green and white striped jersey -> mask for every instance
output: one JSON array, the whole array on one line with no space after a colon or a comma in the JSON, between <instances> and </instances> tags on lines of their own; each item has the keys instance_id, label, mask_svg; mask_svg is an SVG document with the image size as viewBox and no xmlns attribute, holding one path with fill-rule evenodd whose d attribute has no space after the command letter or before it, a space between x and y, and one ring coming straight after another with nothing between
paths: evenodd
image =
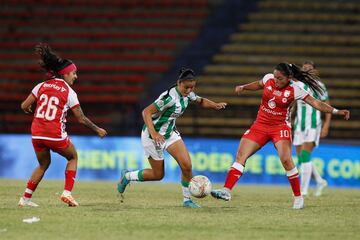
<instances>
[{"instance_id":1,"label":"green and white striped jersey","mask_svg":"<svg viewBox=\"0 0 360 240\"><path fill-rule=\"evenodd\" d=\"M183 97L177 89L176 87L170 89L169 93L166 97L167 91L163 92L153 103L158 111L157 113L152 115L152 120L156 131L162 135L163 135L165 139L169 138L175 127L176 119L182 115L188 106L190 102L196 101L200 97L193 92L190 93L187 97ZM145 124L144 124L143 130L147 129Z\"/></svg>"},{"instance_id":2,"label":"green and white striped jersey","mask_svg":"<svg viewBox=\"0 0 360 240\"><path fill-rule=\"evenodd\" d=\"M296 114L294 126L294 131L305 131L310 129L314 129L321 125L322 122L321 117L321 112L314 108L308 104L301 100L298 100L297 103L296 109ZM324 93L320 96L318 95L313 91L305 84L301 82L297 82L297 84L305 90L308 91L311 96L321 101L325 101L329 99L327 90L325 86L321 81L320 83L321 87L324 89Z\"/></svg>"}]
</instances>

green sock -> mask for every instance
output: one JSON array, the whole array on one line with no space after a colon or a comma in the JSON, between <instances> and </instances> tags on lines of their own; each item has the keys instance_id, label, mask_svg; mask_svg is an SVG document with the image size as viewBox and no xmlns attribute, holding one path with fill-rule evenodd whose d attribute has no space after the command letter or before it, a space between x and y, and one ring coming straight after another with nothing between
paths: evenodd
<instances>
[{"instance_id":1,"label":"green sock","mask_svg":"<svg viewBox=\"0 0 360 240\"><path fill-rule=\"evenodd\" d=\"M143 170L140 170L138 173L138 177L139 181L143 181L143 179L142 174Z\"/></svg>"},{"instance_id":2,"label":"green sock","mask_svg":"<svg viewBox=\"0 0 360 240\"><path fill-rule=\"evenodd\" d=\"M302 163L305 163L310 162L311 158L310 160L311 153L305 150L302 150L301 153L301 159Z\"/></svg>"},{"instance_id":3,"label":"green sock","mask_svg":"<svg viewBox=\"0 0 360 240\"><path fill-rule=\"evenodd\" d=\"M189 182L185 181L181 181L181 184L182 186L187 188L189 186Z\"/></svg>"}]
</instances>

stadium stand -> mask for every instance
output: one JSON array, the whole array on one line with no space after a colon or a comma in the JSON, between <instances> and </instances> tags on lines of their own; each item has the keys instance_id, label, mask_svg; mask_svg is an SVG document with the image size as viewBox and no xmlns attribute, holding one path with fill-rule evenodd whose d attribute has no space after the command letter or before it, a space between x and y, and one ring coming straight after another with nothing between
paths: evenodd
<instances>
[{"instance_id":1,"label":"stadium stand","mask_svg":"<svg viewBox=\"0 0 360 240\"><path fill-rule=\"evenodd\" d=\"M358 15L360 3L354 0L302 0L298 1L280 0L245 1L241 0L186 0L182 1L168 0L127 0L117 1L81 0L77 1L61 0L55 2L50 0L28 1L12 0L0 1L0 39L0 113L1 133L29 133L31 116L24 115L18 106L35 84L45 79L31 50L37 42L48 42L60 55L75 61L79 68L79 79L73 87L78 93L84 112L98 124L114 135L138 135L142 124L141 109L175 81L181 66L191 67L199 74L197 91L199 95L218 101L227 101L230 105L220 114L215 111L204 110L191 106L176 123L183 135L209 137L239 137L256 118L261 92L248 92L238 96L233 93L235 85L254 81L271 71L276 64L283 61L300 64L305 60L313 60L317 65L322 78L329 90L331 103L338 108L349 108L352 113L351 121L346 122L335 116L333 120L329 138L336 139L358 139L360 135L360 113L359 109L360 83L358 73L360 62L360 19ZM75 134L92 134L86 129L74 123L74 119L70 115L68 130Z\"/></svg>"},{"instance_id":2,"label":"stadium stand","mask_svg":"<svg viewBox=\"0 0 360 240\"><path fill-rule=\"evenodd\" d=\"M211 5L206 0L190 1L151 0L138 1L134 0L114 1L85 0L73 1L66 0L52 1L48 0L28 1L1 1L0 18L1 23L0 30L1 37L0 48L0 102L0 131L4 133L29 133L31 117L23 114L20 109L20 104L27 96L35 85L46 78L36 63L37 59L33 52L33 47L39 42L46 42L61 56L72 59L79 67L79 78L73 87L78 94L84 112L99 125L107 129L110 134L139 135L141 121L140 101L149 85L156 81L168 70L171 63L176 57L192 40L196 38L201 27L211 11ZM70 116L68 130L74 134L92 134L87 129L72 123L74 119Z\"/></svg>"},{"instance_id":3,"label":"stadium stand","mask_svg":"<svg viewBox=\"0 0 360 240\"><path fill-rule=\"evenodd\" d=\"M321 77L328 87L331 103L338 108L347 108L351 110L352 116L351 121L345 121L338 117L333 118L329 138L334 139L359 139L360 135L360 113L359 109L360 105L360 82L358 71L360 64L360 34L359 19L360 3L356 1L340 1L304 0L295 2L290 0L265 0L257 2L257 10L249 14L246 22L240 22L237 31L229 35L228 39L212 57L212 61L204 66L202 74L199 78L197 92L201 96L208 97L217 101L225 101L229 103L228 109L221 114L193 107L181 118L177 122L178 128L184 133L196 136L219 137L239 137L250 125L255 119L261 99L260 92L247 92L239 96L234 93L235 86L261 79L264 74L271 72L275 65L284 61L300 65L305 60L312 60L317 64Z\"/></svg>"}]
</instances>

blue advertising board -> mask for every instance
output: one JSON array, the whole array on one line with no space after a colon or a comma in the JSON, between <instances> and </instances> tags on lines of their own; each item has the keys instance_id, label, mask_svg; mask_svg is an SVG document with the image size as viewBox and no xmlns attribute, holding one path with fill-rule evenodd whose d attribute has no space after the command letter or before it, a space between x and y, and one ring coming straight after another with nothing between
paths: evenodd
<instances>
[{"instance_id":1,"label":"blue advertising board","mask_svg":"<svg viewBox=\"0 0 360 240\"><path fill-rule=\"evenodd\" d=\"M90 136L74 136L70 138L78 152L78 165L77 180L117 180L122 169L140 169L149 167L148 161L144 157L140 139L136 137L109 137L102 139ZM319 148L315 149L312 155L312 160L321 174L328 182L330 186L343 187L360 187L360 146L354 146L322 144ZM183 139L191 155L194 175L202 174L207 176L215 183L224 183L227 171L234 161L239 140L201 139L187 138ZM2 134L0 138L0 178L6 178L27 179L31 174L32 170L38 165L31 143L31 135L12 135ZM267 184L289 184L284 170L273 146L270 142L248 160L245 169L245 173L239 182L244 183ZM45 178L52 179L63 179L66 160L57 154L53 152L51 165L46 173ZM165 176L163 182L179 182L181 174L177 162L165 153ZM296 155L294 151L294 160L296 163Z\"/></svg>"}]
</instances>

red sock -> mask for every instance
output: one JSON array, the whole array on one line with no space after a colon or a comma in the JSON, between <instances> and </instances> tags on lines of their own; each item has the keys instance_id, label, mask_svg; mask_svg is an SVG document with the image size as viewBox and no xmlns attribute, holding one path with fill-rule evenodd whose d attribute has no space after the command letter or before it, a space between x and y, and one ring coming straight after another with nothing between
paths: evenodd
<instances>
[{"instance_id":1,"label":"red sock","mask_svg":"<svg viewBox=\"0 0 360 240\"><path fill-rule=\"evenodd\" d=\"M64 190L66 190L70 192L72 191L74 185L76 173L76 171L72 170L66 170L65 173L65 183Z\"/></svg>"},{"instance_id":2,"label":"red sock","mask_svg":"<svg viewBox=\"0 0 360 240\"><path fill-rule=\"evenodd\" d=\"M34 183L33 181L29 180L27 183L27 187L23 195L23 197L27 198L31 198L33 193L36 189L38 184Z\"/></svg>"},{"instance_id":3,"label":"red sock","mask_svg":"<svg viewBox=\"0 0 360 240\"><path fill-rule=\"evenodd\" d=\"M244 170L244 166L236 162L234 162L227 175L227 177L225 181L224 187L229 189L231 190L234 186L240 177L241 177Z\"/></svg>"},{"instance_id":4,"label":"red sock","mask_svg":"<svg viewBox=\"0 0 360 240\"><path fill-rule=\"evenodd\" d=\"M294 169L287 172L288 179L290 183L292 190L294 194L294 196L301 196L300 185L299 176L298 172L296 168L294 168Z\"/></svg>"}]
</instances>

